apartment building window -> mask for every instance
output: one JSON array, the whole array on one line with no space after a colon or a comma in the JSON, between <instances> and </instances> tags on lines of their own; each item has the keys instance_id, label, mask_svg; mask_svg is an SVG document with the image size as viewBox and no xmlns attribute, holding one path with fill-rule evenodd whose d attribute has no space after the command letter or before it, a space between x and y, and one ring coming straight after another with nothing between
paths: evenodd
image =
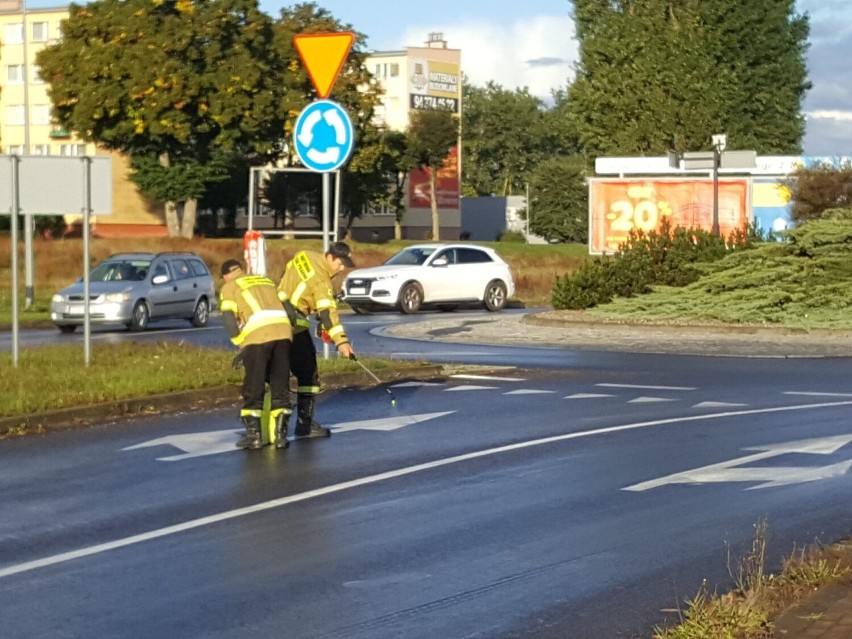
<instances>
[{"instance_id":1,"label":"apartment building window","mask_svg":"<svg viewBox=\"0 0 852 639\"><path fill-rule=\"evenodd\" d=\"M32 73L32 77L31 84L42 84L45 82L41 76L41 71L39 65L31 65Z\"/></svg>"},{"instance_id":2,"label":"apartment building window","mask_svg":"<svg viewBox=\"0 0 852 639\"><path fill-rule=\"evenodd\" d=\"M25 114L24 105L7 105L5 117L7 125L12 126L25 125Z\"/></svg>"},{"instance_id":3,"label":"apartment building window","mask_svg":"<svg viewBox=\"0 0 852 639\"><path fill-rule=\"evenodd\" d=\"M85 155L86 147L84 144L61 144L60 147L60 156L66 156L81 157Z\"/></svg>"},{"instance_id":4,"label":"apartment building window","mask_svg":"<svg viewBox=\"0 0 852 639\"><path fill-rule=\"evenodd\" d=\"M11 145L7 147L7 153L10 155L19 155L19 156L24 154L24 145Z\"/></svg>"},{"instance_id":5,"label":"apartment building window","mask_svg":"<svg viewBox=\"0 0 852 639\"><path fill-rule=\"evenodd\" d=\"M48 22L34 22L31 24L32 34L32 42L46 42L48 39Z\"/></svg>"},{"instance_id":6,"label":"apartment building window","mask_svg":"<svg viewBox=\"0 0 852 639\"><path fill-rule=\"evenodd\" d=\"M31 114L32 118L31 123L35 125L49 125L51 121L50 105L41 104L31 106Z\"/></svg>"},{"instance_id":7,"label":"apartment building window","mask_svg":"<svg viewBox=\"0 0 852 639\"><path fill-rule=\"evenodd\" d=\"M397 63L392 63L390 66L390 76L393 77L398 77L399 75L399 64Z\"/></svg>"},{"instance_id":8,"label":"apartment building window","mask_svg":"<svg viewBox=\"0 0 852 639\"><path fill-rule=\"evenodd\" d=\"M33 155L44 156L50 156L50 145L46 144L37 144L33 146Z\"/></svg>"},{"instance_id":9,"label":"apartment building window","mask_svg":"<svg viewBox=\"0 0 852 639\"><path fill-rule=\"evenodd\" d=\"M23 84L24 80L24 64L6 65L7 72L6 75L8 84Z\"/></svg>"},{"instance_id":10,"label":"apartment building window","mask_svg":"<svg viewBox=\"0 0 852 639\"><path fill-rule=\"evenodd\" d=\"M4 25L4 34L3 43L7 45L23 44L23 23L13 23Z\"/></svg>"}]
</instances>

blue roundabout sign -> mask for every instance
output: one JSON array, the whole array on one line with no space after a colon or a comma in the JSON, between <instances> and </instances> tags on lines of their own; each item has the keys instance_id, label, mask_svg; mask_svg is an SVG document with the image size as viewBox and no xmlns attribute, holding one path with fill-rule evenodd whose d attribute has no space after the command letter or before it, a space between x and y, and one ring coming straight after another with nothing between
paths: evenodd
<instances>
[{"instance_id":1,"label":"blue roundabout sign","mask_svg":"<svg viewBox=\"0 0 852 639\"><path fill-rule=\"evenodd\" d=\"M306 168L319 172L331 172L343 165L353 150L353 126L350 118L341 105L331 100L317 100L306 106L298 116L293 133L293 139L297 155Z\"/></svg>"}]
</instances>

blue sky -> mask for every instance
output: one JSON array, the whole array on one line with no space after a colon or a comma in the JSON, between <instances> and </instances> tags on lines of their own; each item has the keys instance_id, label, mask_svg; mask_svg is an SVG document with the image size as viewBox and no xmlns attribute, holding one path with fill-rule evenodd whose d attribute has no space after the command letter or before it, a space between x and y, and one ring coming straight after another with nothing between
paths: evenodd
<instances>
[{"instance_id":1,"label":"blue sky","mask_svg":"<svg viewBox=\"0 0 852 639\"><path fill-rule=\"evenodd\" d=\"M442 32L450 47L461 49L463 71L473 83L481 86L490 79L508 88L527 87L531 93L546 98L554 88L564 88L569 81L577 52L569 0L350 0L315 0L317 4L368 37L368 47L378 50L390 50L423 45L429 32ZM803 105L808 118L804 147L806 155L852 156L852 0L797 0L798 11L809 13L811 20L810 48L807 57L812 88ZM296 4L279 0L261 0L262 10L276 17L282 7Z\"/></svg>"}]
</instances>

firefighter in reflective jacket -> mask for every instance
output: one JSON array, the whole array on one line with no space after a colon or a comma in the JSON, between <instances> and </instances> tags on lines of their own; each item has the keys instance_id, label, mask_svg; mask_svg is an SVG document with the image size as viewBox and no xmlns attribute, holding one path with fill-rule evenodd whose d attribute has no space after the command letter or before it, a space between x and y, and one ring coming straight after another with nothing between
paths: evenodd
<instances>
[{"instance_id":1,"label":"firefighter in reflective jacket","mask_svg":"<svg viewBox=\"0 0 852 639\"><path fill-rule=\"evenodd\" d=\"M223 284L220 295L220 307L225 328L230 339L240 350L239 357L245 368L242 390L243 405L240 416L246 430L245 435L236 444L238 448L259 449L263 447L262 424L263 405L267 381L270 389L271 403L269 431L270 441L278 448L287 448L287 421L291 412L289 381L290 374L289 353L293 330L286 312L281 308L274 282L263 276L245 274L238 260L229 259L222 266Z\"/></svg>"},{"instance_id":2,"label":"firefighter in reflective jacket","mask_svg":"<svg viewBox=\"0 0 852 639\"><path fill-rule=\"evenodd\" d=\"M291 369L297 380L297 422L295 432L296 438L329 437L331 433L314 420L316 396L319 391L319 382L316 350L310 331L309 316L316 313L318 317L318 331L324 331L328 339L334 343L342 357L351 358L354 352L339 318L332 282L332 277L353 265L349 246L341 241L331 245L325 254L311 251L300 251L287 263L278 288L278 295L290 318L293 329L293 341L290 355Z\"/></svg>"}]
</instances>

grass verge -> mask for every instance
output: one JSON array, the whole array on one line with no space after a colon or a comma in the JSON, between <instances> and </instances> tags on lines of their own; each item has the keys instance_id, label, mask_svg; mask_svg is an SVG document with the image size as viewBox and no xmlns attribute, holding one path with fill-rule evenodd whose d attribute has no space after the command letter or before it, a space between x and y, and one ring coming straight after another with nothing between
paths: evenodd
<instances>
[{"instance_id":1,"label":"grass verge","mask_svg":"<svg viewBox=\"0 0 852 639\"><path fill-rule=\"evenodd\" d=\"M156 344L124 344L99 346L93 350L90 365L85 365L82 346L78 344L25 349L20 352L18 366L13 366L11 352L0 355L0 417L17 417L64 409L107 403L172 392L241 384L243 373L230 367L235 352L202 348L184 343L169 342ZM355 362L336 357L319 360L320 375L361 371L360 366ZM381 370L392 366L396 369L420 366L418 362L390 362L378 359L358 358L372 370Z\"/></svg>"},{"instance_id":2,"label":"grass verge","mask_svg":"<svg viewBox=\"0 0 852 639\"><path fill-rule=\"evenodd\" d=\"M672 628L656 628L652 639L765 639L773 637L773 620L783 611L790 609L811 593L836 581L852 575L852 545L838 544L825 547L816 546L797 551L785 559L778 574L766 573L766 521L759 521L755 526L755 531L750 551L734 563L729 556L729 572L734 582L734 589L722 595L711 593L705 584L695 596L685 602L685 608L680 613L680 624Z\"/></svg>"}]
</instances>

